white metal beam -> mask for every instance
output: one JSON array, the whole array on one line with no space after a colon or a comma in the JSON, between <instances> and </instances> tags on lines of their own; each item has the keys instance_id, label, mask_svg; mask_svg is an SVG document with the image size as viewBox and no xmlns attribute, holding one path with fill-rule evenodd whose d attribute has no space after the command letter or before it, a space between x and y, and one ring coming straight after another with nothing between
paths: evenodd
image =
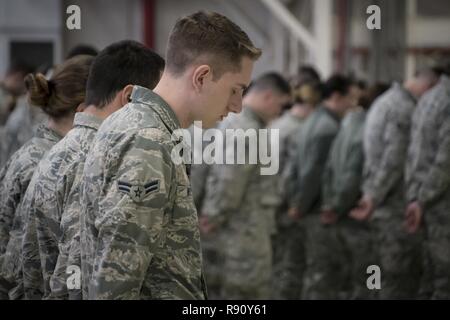
<instances>
[{"instance_id":1,"label":"white metal beam","mask_svg":"<svg viewBox=\"0 0 450 320\"><path fill-rule=\"evenodd\" d=\"M291 34L289 38L290 39L289 44L290 53L289 54L289 58L290 62L289 67L289 71L292 75L297 73L297 69L300 63L299 59L300 54L299 49L299 42L295 40Z\"/></svg>"},{"instance_id":2,"label":"white metal beam","mask_svg":"<svg viewBox=\"0 0 450 320\"><path fill-rule=\"evenodd\" d=\"M313 36L298 20L279 0L260 0L274 15L292 34L295 38L305 45L305 47L312 51L316 51L317 46L316 41ZM316 2L317 0L313 1Z\"/></svg>"},{"instance_id":3,"label":"white metal beam","mask_svg":"<svg viewBox=\"0 0 450 320\"><path fill-rule=\"evenodd\" d=\"M332 0L313 0L313 15L314 33L316 37L317 45L317 49L315 52L315 58L316 64L323 78L327 78L332 72L332 52L333 48L332 29L332 22L333 18L332 13Z\"/></svg>"}]
</instances>

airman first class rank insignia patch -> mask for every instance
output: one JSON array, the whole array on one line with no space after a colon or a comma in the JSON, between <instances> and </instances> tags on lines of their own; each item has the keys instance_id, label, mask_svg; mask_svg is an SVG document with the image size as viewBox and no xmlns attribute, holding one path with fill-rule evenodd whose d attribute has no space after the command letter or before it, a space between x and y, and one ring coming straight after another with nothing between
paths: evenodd
<instances>
[{"instance_id":1,"label":"airman first class rank insignia patch","mask_svg":"<svg viewBox=\"0 0 450 320\"><path fill-rule=\"evenodd\" d=\"M147 195L158 190L159 190L159 180L155 180L143 185L133 185L129 183L121 181L118 181L117 185L118 185L119 192L120 191L129 195L134 202L138 203L142 202L142 201L145 197Z\"/></svg>"}]
</instances>

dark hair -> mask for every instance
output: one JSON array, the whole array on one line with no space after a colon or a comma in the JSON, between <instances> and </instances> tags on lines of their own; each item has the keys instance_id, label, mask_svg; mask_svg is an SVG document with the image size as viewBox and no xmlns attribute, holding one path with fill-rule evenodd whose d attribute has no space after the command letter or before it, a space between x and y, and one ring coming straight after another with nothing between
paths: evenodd
<instances>
[{"instance_id":1,"label":"dark hair","mask_svg":"<svg viewBox=\"0 0 450 320\"><path fill-rule=\"evenodd\" d=\"M440 73L443 74L447 76L450 76L450 62L446 62L448 63L446 64L442 67L439 69L443 72Z\"/></svg>"},{"instance_id":2,"label":"dark hair","mask_svg":"<svg viewBox=\"0 0 450 320\"><path fill-rule=\"evenodd\" d=\"M443 74L447 73L446 72L445 68L442 66L435 66L431 68L432 72L436 74L439 77Z\"/></svg>"},{"instance_id":3,"label":"dark hair","mask_svg":"<svg viewBox=\"0 0 450 320\"><path fill-rule=\"evenodd\" d=\"M241 70L241 58L245 56L253 60L258 59L261 54L261 50L255 47L245 32L238 26L224 16L214 12L208 12L200 11L179 19L176 23L169 37L166 55L167 63L167 70L175 75L179 75L183 73L189 65L199 61L210 65L213 71L213 79L219 79L223 73L229 71L235 72Z\"/></svg>"},{"instance_id":4,"label":"dark hair","mask_svg":"<svg viewBox=\"0 0 450 320\"><path fill-rule=\"evenodd\" d=\"M332 76L323 84L322 89L323 99L327 99L332 96L332 94L336 92L344 96L348 94L349 90L349 89L352 84L351 80L347 77L339 74L336 74Z\"/></svg>"},{"instance_id":5,"label":"dark hair","mask_svg":"<svg viewBox=\"0 0 450 320\"><path fill-rule=\"evenodd\" d=\"M64 62L64 63L56 67L51 79L47 80L44 75L40 73L34 74L28 74L25 78L25 85L28 91L28 99L31 105L38 106L49 116L56 119L76 112L77 107L85 100L86 85L90 67L94 59L92 56L83 55L79 55Z\"/></svg>"},{"instance_id":6,"label":"dark hair","mask_svg":"<svg viewBox=\"0 0 450 320\"><path fill-rule=\"evenodd\" d=\"M362 90L366 90L368 87L367 82L363 80L354 80L353 82L358 88Z\"/></svg>"},{"instance_id":7,"label":"dark hair","mask_svg":"<svg viewBox=\"0 0 450 320\"><path fill-rule=\"evenodd\" d=\"M368 110L377 97L384 93L386 91L391 87L388 83L378 82L368 88L365 92L360 98L358 102L358 104L366 110Z\"/></svg>"},{"instance_id":8,"label":"dark hair","mask_svg":"<svg viewBox=\"0 0 450 320\"><path fill-rule=\"evenodd\" d=\"M270 89L275 91L281 94L291 94L291 88L287 80L283 76L278 73L274 72L270 72L262 75L252 82L248 90L249 91L258 91Z\"/></svg>"},{"instance_id":9,"label":"dark hair","mask_svg":"<svg viewBox=\"0 0 450 320\"><path fill-rule=\"evenodd\" d=\"M87 105L94 105L100 109L111 102L119 91L120 91L127 85L137 85L151 89L153 89L159 81L162 72L164 68L164 59L156 53L136 41L127 40L111 44L99 53L93 62L87 84L86 101Z\"/></svg>"},{"instance_id":10,"label":"dark hair","mask_svg":"<svg viewBox=\"0 0 450 320\"><path fill-rule=\"evenodd\" d=\"M427 80L427 81L434 82L434 83L438 81L440 76L445 73L445 69L440 66L437 66L433 67L424 67L417 70L416 71L414 76L418 78L421 77Z\"/></svg>"},{"instance_id":11,"label":"dark hair","mask_svg":"<svg viewBox=\"0 0 450 320\"><path fill-rule=\"evenodd\" d=\"M298 77L299 85L301 85L305 83L320 83L321 79L319 74L315 68L309 65L301 65L298 69Z\"/></svg>"},{"instance_id":12,"label":"dark hair","mask_svg":"<svg viewBox=\"0 0 450 320\"><path fill-rule=\"evenodd\" d=\"M86 55L97 56L98 54L98 50L92 46L83 44L81 44L72 48L68 53L66 57L66 59L69 59L77 55Z\"/></svg>"}]
</instances>

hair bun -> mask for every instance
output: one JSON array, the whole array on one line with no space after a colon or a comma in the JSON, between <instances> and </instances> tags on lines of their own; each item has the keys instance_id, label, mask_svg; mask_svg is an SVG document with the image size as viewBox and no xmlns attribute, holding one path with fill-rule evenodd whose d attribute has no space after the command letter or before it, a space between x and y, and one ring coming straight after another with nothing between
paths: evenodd
<instances>
[{"instance_id":1,"label":"hair bun","mask_svg":"<svg viewBox=\"0 0 450 320\"><path fill-rule=\"evenodd\" d=\"M48 107L51 94L51 83L47 80L43 74L38 73L36 74L28 74L25 78L25 84L28 91L28 97L30 104L40 107L45 110L46 107Z\"/></svg>"}]
</instances>

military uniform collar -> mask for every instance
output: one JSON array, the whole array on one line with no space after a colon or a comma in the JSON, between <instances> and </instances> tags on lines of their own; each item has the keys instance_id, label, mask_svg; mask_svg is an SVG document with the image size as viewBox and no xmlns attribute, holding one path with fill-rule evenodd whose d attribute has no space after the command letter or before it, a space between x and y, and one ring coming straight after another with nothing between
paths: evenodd
<instances>
[{"instance_id":1,"label":"military uniform collar","mask_svg":"<svg viewBox=\"0 0 450 320\"><path fill-rule=\"evenodd\" d=\"M331 110L323 105L322 105L318 107L320 111L321 110L325 113L326 113L332 117L335 121L339 122L341 121L341 117L336 113Z\"/></svg>"},{"instance_id":2,"label":"military uniform collar","mask_svg":"<svg viewBox=\"0 0 450 320\"><path fill-rule=\"evenodd\" d=\"M75 114L74 123L74 127L81 126L83 126L91 128L95 130L98 130L102 122L102 119L86 113L84 112L79 112Z\"/></svg>"},{"instance_id":3,"label":"military uniform collar","mask_svg":"<svg viewBox=\"0 0 450 320\"><path fill-rule=\"evenodd\" d=\"M148 105L157 113L168 128L171 133L177 129L181 127L179 121L174 112L167 102L159 96L159 95L148 89L140 86L134 85L131 97L131 101L135 103L140 103Z\"/></svg>"},{"instance_id":4,"label":"military uniform collar","mask_svg":"<svg viewBox=\"0 0 450 320\"><path fill-rule=\"evenodd\" d=\"M289 110L288 110L282 115L289 118L290 118L299 123L301 123L306 119L304 118L300 118L299 116L295 115Z\"/></svg>"},{"instance_id":5,"label":"military uniform collar","mask_svg":"<svg viewBox=\"0 0 450 320\"><path fill-rule=\"evenodd\" d=\"M83 112L79 112L75 114L74 123L74 127L79 126L83 126L98 130L98 129L103 121L103 120L97 117L87 113Z\"/></svg>"},{"instance_id":6,"label":"military uniform collar","mask_svg":"<svg viewBox=\"0 0 450 320\"><path fill-rule=\"evenodd\" d=\"M57 142L62 139L62 136L58 133L52 129L51 129L45 124L40 124L36 130L36 134L35 136L39 138L45 139L52 142Z\"/></svg>"},{"instance_id":7,"label":"military uniform collar","mask_svg":"<svg viewBox=\"0 0 450 320\"><path fill-rule=\"evenodd\" d=\"M266 123L265 122L260 115L251 108L247 106L244 106L242 112L242 114L246 117L250 118L258 122L261 126L265 126Z\"/></svg>"}]
</instances>

